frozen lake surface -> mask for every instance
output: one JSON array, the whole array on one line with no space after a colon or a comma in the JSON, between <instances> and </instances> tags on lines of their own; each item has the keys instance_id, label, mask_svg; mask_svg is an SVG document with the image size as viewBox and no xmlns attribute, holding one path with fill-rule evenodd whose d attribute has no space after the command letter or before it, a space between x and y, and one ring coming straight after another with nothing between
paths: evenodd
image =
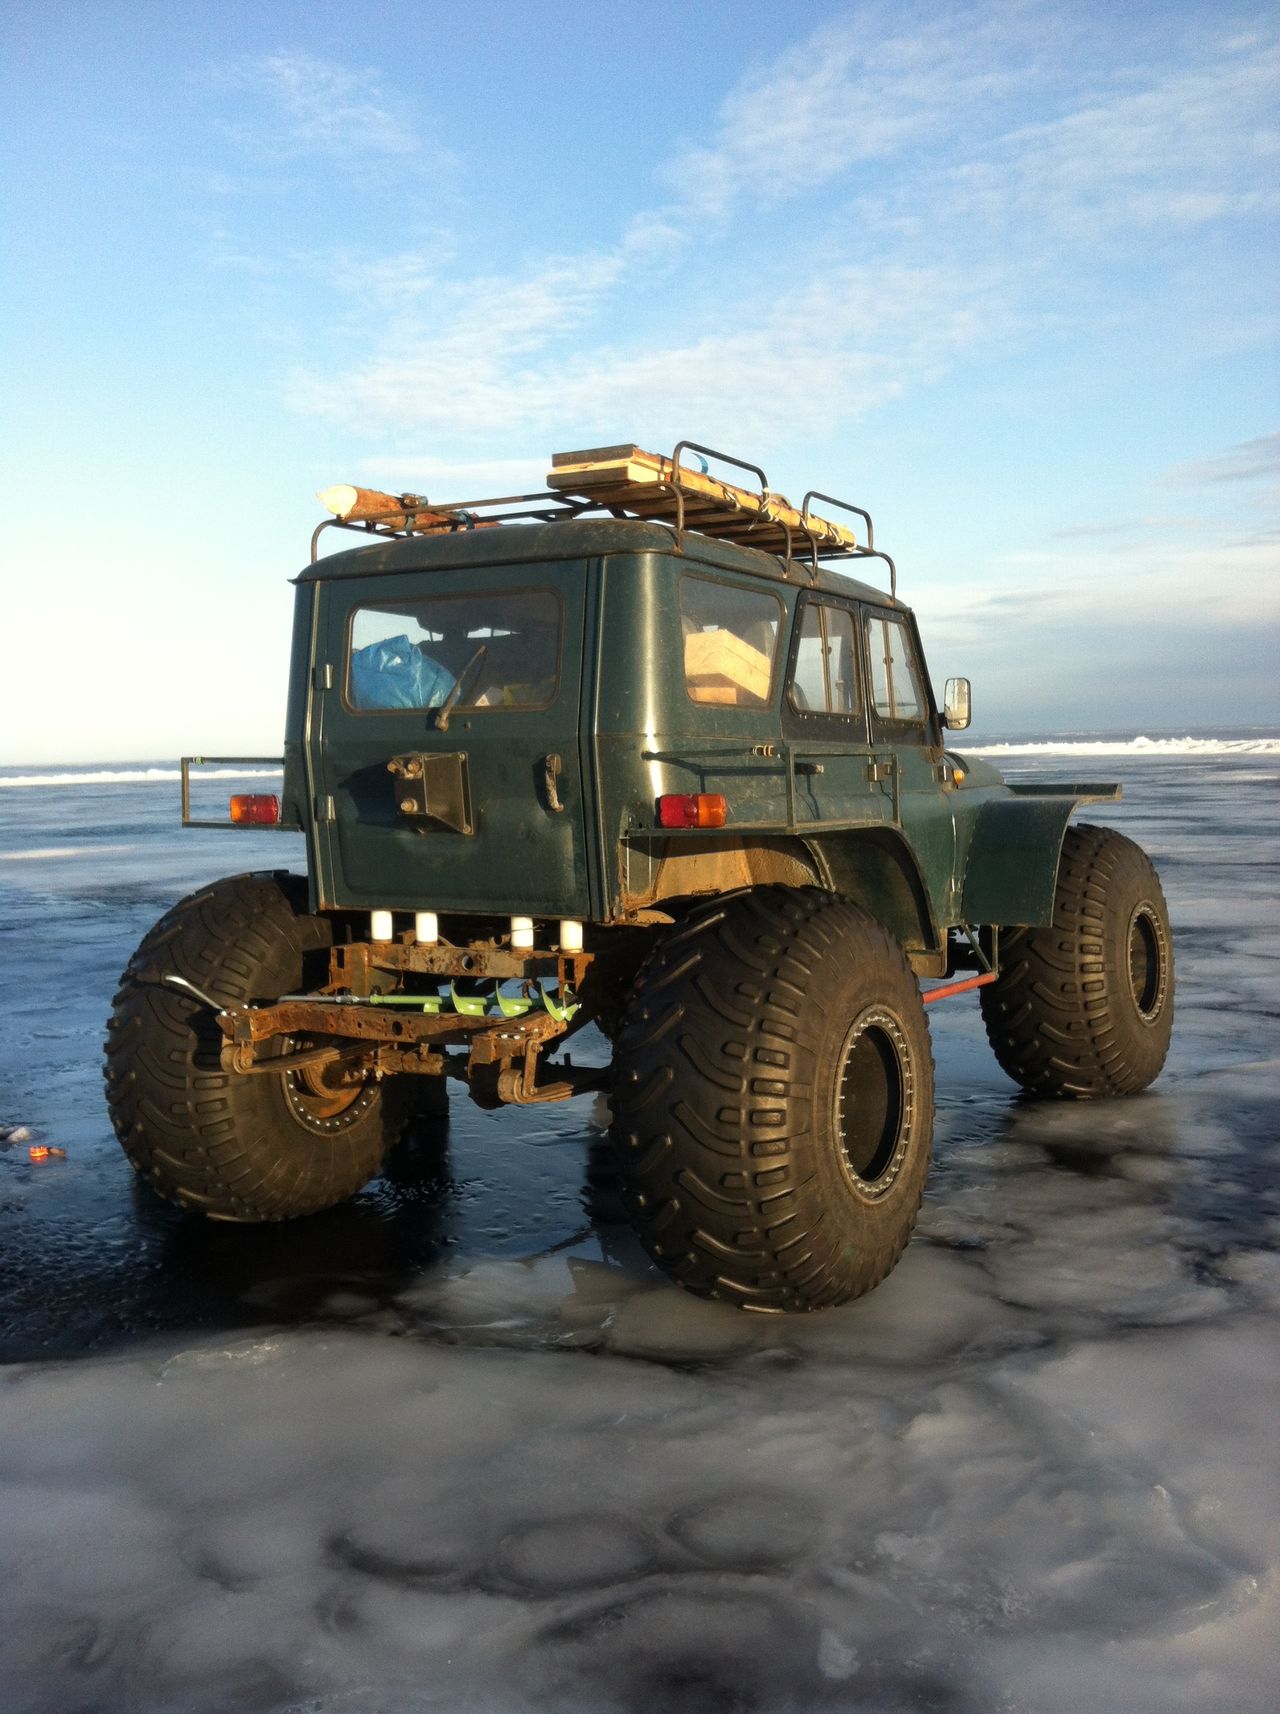
<instances>
[{"instance_id":1,"label":"frozen lake surface","mask_svg":"<svg viewBox=\"0 0 1280 1714\"><path fill-rule=\"evenodd\" d=\"M421 1130L354 1204L294 1227L227 1229L181 1215L136 1185L105 1120L99 1070L102 1025L119 970L152 920L199 881L243 867L302 866L294 836L181 833L174 786L151 777L20 785L0 769L0 1126L31 1130L1 1145L0 1708L18 1714L420 1714L906 1714L1271 1714L1280 1634L1280 1486L1276 1472L1277 1244L1280 754L1255 747L1001 756L1011 776L1122 779L1126 803L1087 810L1143 842L1161 869L1178 939L1178 1012L1171 1063L1151 1092L1127 1102L1047 1105L1023 1101L990 1057L972 999L931 1009L940 1096L933 1173L918 1233L893 1277L867 1300L817 1317L761 1319L689 1298L654 1273L623 1223L609 1173L602 1100L487 1115L455 1095L449 1124ZM33 1164L32 1141L67 1153Z\"/></svg>"}]
</instances>

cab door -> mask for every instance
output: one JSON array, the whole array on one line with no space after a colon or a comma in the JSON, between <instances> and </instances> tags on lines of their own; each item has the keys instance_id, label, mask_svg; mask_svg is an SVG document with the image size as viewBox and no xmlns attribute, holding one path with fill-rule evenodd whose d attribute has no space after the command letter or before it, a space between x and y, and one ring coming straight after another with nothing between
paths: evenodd
<instances>
[{"instance_id":1,"label":"cab door","mask_svg":"<svg viewBox=\"0 0 1280 1714\"><path fill-rule=\"evenodd\" d=\"M309 757L315 795L318 894L324 906L574 916L590 915L586 851L587 792L580 737L587 561L484 566L335 579L321 585Z\"/></svg>"},{"instance_id":2,"label":"cab door","mask_svg":"<svg viewBox=\"0 0 1280 1714\"><path fill-rule=\"evenodd\" d=\"M941 927L957 921L956 832L952 794L945 785L940 727L932 701L913 621L904 610L868 605L861 611L873 773L897 823L914 853Z\"/></svg>"},{"instance_id":3,"label":"cab door","mask_svg":"<svg viewBox=\"0 0 1280 1714\"><path fill-rule=\"evenodd\" d=\"M855 603L825 593L804 595L798 608L783 703L783 734L786 741L790 823L802 830L881 824L891 818L892 804L878 788L868 730L859 614Z\"/></svg>"}]
</instances>

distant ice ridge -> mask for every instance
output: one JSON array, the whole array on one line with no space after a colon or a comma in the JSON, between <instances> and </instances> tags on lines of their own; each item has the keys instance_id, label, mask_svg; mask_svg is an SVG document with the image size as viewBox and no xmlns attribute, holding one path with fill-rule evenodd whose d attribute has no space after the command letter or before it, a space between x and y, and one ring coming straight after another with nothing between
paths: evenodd
<instances>
[{"instance_id":1,"label":"distant ice ridge","mask_svg":"<svg viewBox=\"0 0 1280 1714\"><path fill-rule=\"evenodd\" d=\"M1197 738L1189 737L1152 739L1141 735L1131 739L1120 740L1088 738L996 743L974 746L961 743L956 747L966 754L991 756L1042 755L1157 757L1196 756L1280 756L1280 737L1263 737L1239 739Z\"/></svg>"},{"instance_id":2,"label":"distant ice ridge","mask_svg":"<svg viewBox=\"0 0 1280 1714\"><path fill-rule=\"evenodd\" d=\"M181 770L174 768L149 767L140 769L106 770L0 776L0 788L166 782L175 782L181 779ZM232 768L202 768L192 774L193 784L219 778L254 778L281 777L281 768Z\"/></svg>"}]
</instances>

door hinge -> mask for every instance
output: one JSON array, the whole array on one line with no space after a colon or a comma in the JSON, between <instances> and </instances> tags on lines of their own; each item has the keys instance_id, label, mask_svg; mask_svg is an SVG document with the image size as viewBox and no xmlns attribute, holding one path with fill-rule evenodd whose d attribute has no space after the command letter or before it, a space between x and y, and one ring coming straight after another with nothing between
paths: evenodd
<instances>
[{"instance_id":1,"label":"door hinge","mask_svg":"<svg viewBox=\"0 0 1280 1714\"><path fill-rule=\"evenodd\" d=\"M317 663L313 670L313 680L314 688L321 691L333 689L334 680L334 672L332 663Z\"/></svg>"},{"instance_id":2,"label":"door hinge","mask_svg":"<svg viewBox=\"0 0 1280 1714\"><path fill-rule=\"evenodd\" d=\"M336 809L334 797L330 794L323 794L316 797L314 804L314 818L317 823L334 823L336 819Z\"/></svg>"},{"instance_id":3,"label":"door hinge","mask_svg":"<svg viewBox=\"0 0 1280 1714\"><path fill-rule=\"evenodd\" d=\"M868 778L871 783L875 783L892 778L896 771L896 761L891 758L877 758L868 763Z\"/></svg>"}]
</instances>

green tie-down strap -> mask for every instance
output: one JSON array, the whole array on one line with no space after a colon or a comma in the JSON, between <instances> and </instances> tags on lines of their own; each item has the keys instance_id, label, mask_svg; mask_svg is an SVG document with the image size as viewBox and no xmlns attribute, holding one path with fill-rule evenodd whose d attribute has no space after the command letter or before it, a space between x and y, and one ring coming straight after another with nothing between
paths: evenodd
<instances>
[{"instance_id":1,"label":"green tie-down strap","mask_svg":"<svg viewBox=\"0 0 1280 1714\"><path fill-rule=\"evenodd\" d=\"M563 1002L558 989L550 991L544 982L535 983L536 993L504 994L499 983L495 982L490 993L461 994L452 982L447 995L416 995L397 993L369 995L363 1003L374 1005L402 1007L434 1015L439 1014L445 1009L446 999L453 1010L464 1016L479 1017L493 1014L508 1018L523 1017L540 1004L556 1021L568 1023L581 1006L567 987Z\"/></svg>"}]
</instances>

